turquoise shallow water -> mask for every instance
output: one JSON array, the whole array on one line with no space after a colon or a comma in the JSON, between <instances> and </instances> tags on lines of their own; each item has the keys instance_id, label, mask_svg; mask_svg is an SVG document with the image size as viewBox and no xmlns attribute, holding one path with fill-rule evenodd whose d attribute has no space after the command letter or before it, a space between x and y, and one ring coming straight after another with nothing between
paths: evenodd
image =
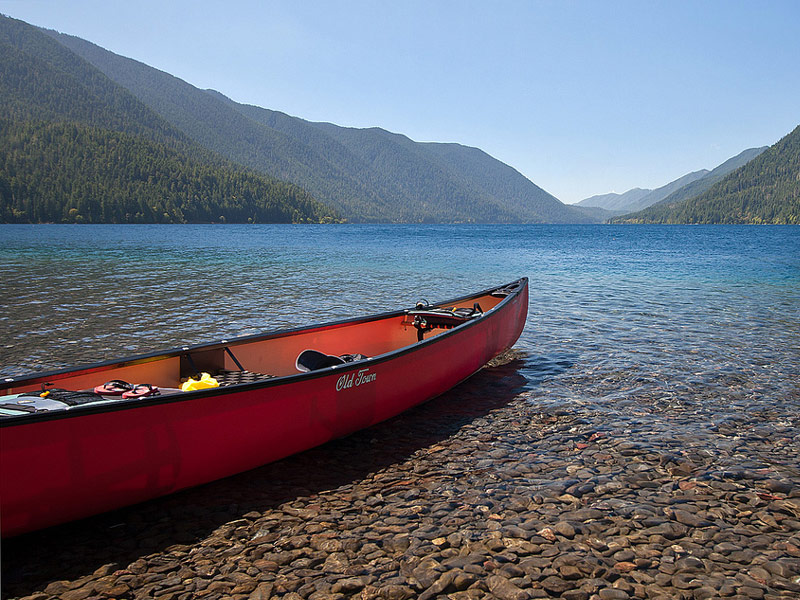
<instances>
[{"instance_id":1,"label":"turquoise shallow water","mask_svg":"<svg viewBox=\"0 0 800 600\"><path fill-rule=\"evenodd\" d=\"M798 402L800 374L800 227L494 226L12 226L0 226L0 375L19 374L276 328L293 327L409 306L421 298L437 301L526 276L532 280L528 324L517 346L525 358L520 369L540 402L590 402L601 406L626 396L641 402L680 395L697 399L731 397L732 404Z\"/></svg>"}]
</instances>

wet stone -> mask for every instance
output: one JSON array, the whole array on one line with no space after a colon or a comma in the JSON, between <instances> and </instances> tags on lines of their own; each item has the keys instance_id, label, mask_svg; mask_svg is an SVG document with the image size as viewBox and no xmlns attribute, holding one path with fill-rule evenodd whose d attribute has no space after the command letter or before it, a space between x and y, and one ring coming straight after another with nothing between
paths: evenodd
<instances>
[{"instance_id":1,"label":"wet stone","mask_svg":"<svg viewBox=\"0 0 800 600\"><path fill-rule=\"evenodd\" d=\"M703 586L693 589L691 598L695 600L704 600L712 598L717 598L721 595L715 588L708 586Z\"/></svg>"},{"instance_id":2,"label":"wet stone","mask_svg":"<svg viewBox=\"0 0 800 600\"><path fill-rule=\"evenodd\" d=\"M738 594L746 598L756 600L760 600L764 598L764 593L763 589L759 587L747 586L742 586L737 589Z\"/></svg>"},{"instance_id":3,"label":"wet stone","mask_svg":"<svg viewBox=\"0 0 800 600\"><path fill-rule=\"evenodd\" d=\"M349 562L346 555L340 552L336 552L328 555L322 567L325 572L334 573L344 573L349 566Z\"/></svg>"},{"instance_id":4,"label":"wet stone","mask_svg":"<svg viewBox=\"0 0 800 600\"><path fill-rule=\"evenodd\" d=\"M453 583L455 573L451 571L443 574L429 587L424 592L418 596L419 600L427 600L445 592ZM454 585L452 589L456 589Z\"/></svg>"},{"instance_id":5,"label":"wet stone","mask_svg":"<svg viewBox=\"0 0 800 600\"><path fill-rule=\"evenodd\" d=\"M415 595L414 591L407 586L395 584L391 584L380 588L379 593L379 597L388 600L407 600L414 597Z\"/></svg>"},{"instance_id":6,"label":"wet stone","mask_svg":"<svg viewBox=\"0 0 800 600\"><path fill-rule=\"evenodd\" d=\"M552 575L547 577L541 582L541 586L546 590L554 594L560 594L568 590L574 586L574 583Z\"/></svg>"},{"instance_id":7,"label":"wet stone","mask_svg":"<svg viewBox=\"0 0 800 600\"><path fill-rule=\"evenodd\" d=\"M692 527L702 527L710 525L711 523L693 513L679 509L673 509L671 512L671 517L680 523Z\"/></svg>"},{"instance_id":8,"label":"wet stone","mask_svg":"<svg viewBox=\"0 0 800 600\"><path fill-rule=\"evenodd\" d=\"M486 581L489 591L500 600L527 600L531 597L527 592L519 588L511 582L503 577L497 576L489 576Z\"/></svg>"},{"instance_id":9,"label":"wet stone","mask_svg":"<svg viewBox=\"0 0 800 600\"><path fill-rule=\"evenodd\" d=\"M564 521L560 521L553 527L553 531L557 534L565 537L571 539L575 537L576 532L574 527L567 522Z\"/></svg>"},{"instance_id":10,"label":"wet stone","mask_svg":"<svg viewBox=\"0 0 800 600\"><path fill-rule=\"evenodd\" d=\"M559 574L562 579L567 580L578 580L583 578L584 574L581 569L574 565L566 565L559 567Z\"/></svg>"},{"instance_id":11,"label":"wet stone","mask_svg":"<svg viewBox=\"0 0 800 600\"><path fill-rule=\"evenodd\" d=\"M341 579L335 582L331 587L331 593L337 593L352 594L364 588L365 587L365 583L363 579L359 577L348 577L350 578Z\"/></svg>"},{"instance_id":12,"label":"wet stone","mask_svg":"<svg viewBox=\"0 0 800 600\"><path fill-rule=\"evenodd\" d=\"M776 493L787 494L791 492L795 486L791 481L783 480L776 480L770 479L763 482L764 487L771 492Z\"/></svg>"},{"instance_id":13,"label":"wet stone","mask_svg":"<svg viewBox=\"0 0 800 600\"><path fill-rule=\"evenodd\" d=\"M687 556L675 562L675 567L678 572L693 572L705 570L705 565L703 561L693 556Z\"/></svg>"},{"instance_id":14,"label":"wet stone","mask_svg":"<svg viewBox=\"0 0 800 600\"><path fill-rule=\"evenodd\" d=\"M627 600L631 597L627 592L619 589L609 588L602 588L598 593L599 598L602 600Z\"/></svg>"},{"instance_id":15,"label":"wet stone","mask_svg":"<svg viewBox=\"0 0 800 600\"><path fill-rule=\"evenodd\" d=\"M572 590L568 590L561 595L562 600L589 600L590 596L589 592L579 589L574 589Z\"/></svg>"}]
</instances>

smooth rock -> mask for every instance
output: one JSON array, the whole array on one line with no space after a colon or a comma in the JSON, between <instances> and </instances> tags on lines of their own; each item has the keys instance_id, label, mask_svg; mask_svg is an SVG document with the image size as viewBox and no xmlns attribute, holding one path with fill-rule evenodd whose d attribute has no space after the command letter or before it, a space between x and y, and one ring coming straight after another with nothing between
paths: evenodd
<instances>
[{"instance_id":1,"label":"smooth rock","mask_svg":"<svg viewBox=\"0 0 800 600\"><path fill-rule=\"evenodd\" d=\"M503 577L493 575L486 578L486 584L490 592L500 600L527 600L531 597L527 592L521 589Z\"/></svg>"}]
</instances>

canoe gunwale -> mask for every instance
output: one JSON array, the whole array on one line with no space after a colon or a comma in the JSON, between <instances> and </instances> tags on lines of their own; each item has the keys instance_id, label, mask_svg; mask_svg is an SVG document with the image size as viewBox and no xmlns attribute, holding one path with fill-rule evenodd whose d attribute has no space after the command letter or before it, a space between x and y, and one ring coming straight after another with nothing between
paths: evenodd
<instances>
[{"instance_id":1,"label":"canoe gunwale","mask_svg":"<svg viewBox=\"0 0 800 600\"><path fill-rule=\"evenodd\" d=\"M183 402L214 396L222 396L290 384L299 381L307 381L360 369L367 365L380 364L444 341L499 314L503 308L528 287L528 277L523 277L514 281L456 298L432 303L432 307L458 303L513 287L512 291L495 306L481 315L431 337L376 356L361 360L307 372L302 372L250 382L225 386L137 399L119 400L73 407L65 409L0 418L0 428L28 425L48 420L77 418L82 416ZM0 383L0 390L38 383L44 383L58 376L98 373L120 367L140 364L178 357L188 353L235 347L239 344L256 342L371 322L403 316L413 308L409 308L311 325L260 333L133 356L129 358L116 359L74 368L69 368L22 376L5 378Z\"/></svg>"}]
</instances>

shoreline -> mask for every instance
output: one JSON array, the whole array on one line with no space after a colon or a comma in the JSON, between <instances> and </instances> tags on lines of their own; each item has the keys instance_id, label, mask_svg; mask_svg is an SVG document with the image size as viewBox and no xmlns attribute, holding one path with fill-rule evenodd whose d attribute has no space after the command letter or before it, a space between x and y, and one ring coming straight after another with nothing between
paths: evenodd
<instances>
[{"instance_id":1,"label":"shoreline","mask_svg":"<svg viewBox=\"0 0 800 600\"><path fill-rule=\"evenodd\" d=\"M442 397L377 426L254 471L126 509L3 542L2 597L59 598L200 598L337 600L347 598L402 600L407 598L621 600L628 598L798 598L800 591L800 393L795 388L780 405L733 407L701 391L653 398L624 398L614 404L548 403L546 393L517 373L521 360L487 368Z\"/></svg>"}]
</instances>

